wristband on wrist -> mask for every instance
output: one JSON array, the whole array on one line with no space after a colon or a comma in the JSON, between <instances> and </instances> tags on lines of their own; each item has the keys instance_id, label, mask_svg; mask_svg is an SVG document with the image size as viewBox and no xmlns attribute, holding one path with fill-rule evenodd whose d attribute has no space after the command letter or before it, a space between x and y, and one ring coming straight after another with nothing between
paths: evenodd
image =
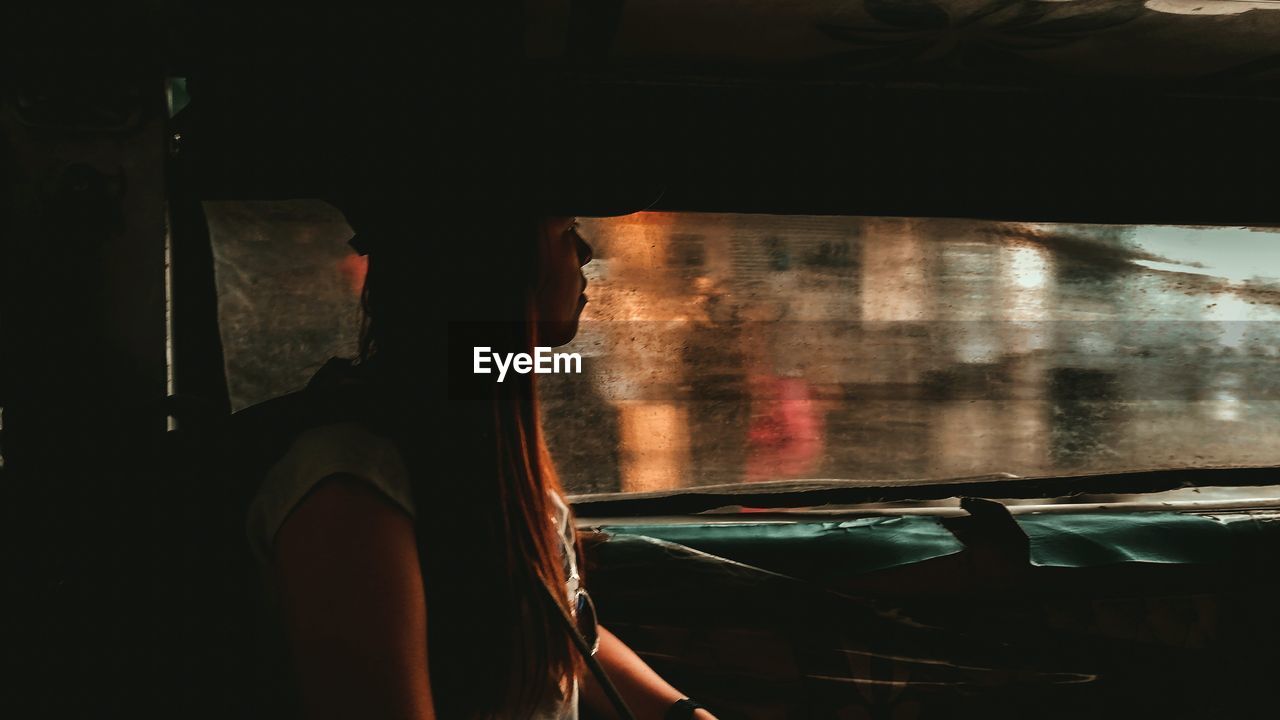
<instances>
[{"instance_id":1,"label":"wristband on wrist","mask_svg":"<svg viewBox=\"0 0 1280 720\"><path fill-rule=\"evenodd\" d=\"M664 716L664 720L692 720L695 710L700 709L710 710L706 706L690 698L686 697L677 701L672 705Z\"/></svg>"}]
</instances>

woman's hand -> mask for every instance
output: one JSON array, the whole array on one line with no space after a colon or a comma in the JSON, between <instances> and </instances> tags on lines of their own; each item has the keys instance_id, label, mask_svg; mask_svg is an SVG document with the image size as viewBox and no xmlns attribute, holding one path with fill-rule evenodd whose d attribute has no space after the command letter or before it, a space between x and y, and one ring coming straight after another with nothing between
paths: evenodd
<instances>
[{"instance_id":1,"label":"woman's hand","mask_svg":"<svg viewBox=\"0 0 1280 720\"><path fill-rule=\"evenodd\" d=\"M686 696L664 680L617 637L600 626L600 644L596 657L638 720L662 720L673 704ZM589 671L581 686L582 701L595 717L617 720L617 716L607 696ZM698 709L693 716L696 720L717 720L708 710Z\"/></svg>"}]
</instances>

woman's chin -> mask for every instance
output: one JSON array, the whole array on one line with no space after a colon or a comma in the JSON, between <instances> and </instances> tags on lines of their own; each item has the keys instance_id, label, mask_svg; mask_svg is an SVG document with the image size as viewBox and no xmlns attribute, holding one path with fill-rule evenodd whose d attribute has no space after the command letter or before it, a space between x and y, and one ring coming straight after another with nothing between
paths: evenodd
<instances>
[{"instance_id":1,"label":"woman's chin","mask_svg":"<svg viewBox=\"0 0 1280 720\"><path fill-rule=\"evenodd\" d=\"M567 344L573 340L577 333L579 321L579 316L576 312L572 319L567 321L543 322L538 323L537 345L547 347L557 347Z\"/></svg>"}]
</instances>

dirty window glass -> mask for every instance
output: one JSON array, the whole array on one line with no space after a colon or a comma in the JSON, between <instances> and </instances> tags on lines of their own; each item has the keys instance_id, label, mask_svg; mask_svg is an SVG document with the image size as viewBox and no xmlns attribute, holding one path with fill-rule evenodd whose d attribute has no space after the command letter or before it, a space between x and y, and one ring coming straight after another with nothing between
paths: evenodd
<instances>
[{"instance_id":1,"label":"dirty window glass","mask_svg":"<svg viewBox=\"0 0 1280 720\"><path fill-rule=\"evenodd\" d=\"M795 479L917 482L1000 473L1028 476L1152 468L1277 464L1280 460L1280 331L1280 233L1239 228L1077 226L924 219L644 213L623 218L581 221L596 258L586 269L589 299L577 339L567 349L583 356L581 375L542 375L544 423L563 483L573 493L632 492ZM300 386L328 355L354 352L361 264L345 245L349 233L336 212L321 203L210 204L232 401L242 406Z\"/></svg>"},{"instance_id":2,"label":"dirty window glass","mask_svg":"<svg viewBox=\"0 0 1280 720\"><path fill-rule=\"evenodd\" d=\"M333 356L352 357L356 351L359 331L359 295L366 261L346 244L352 235L338 209L316 199L272 202L206 202L204 206L213 247L219 318L232 409L237 410L301 388L326 359Z\"/></svg>"}]
</instances>

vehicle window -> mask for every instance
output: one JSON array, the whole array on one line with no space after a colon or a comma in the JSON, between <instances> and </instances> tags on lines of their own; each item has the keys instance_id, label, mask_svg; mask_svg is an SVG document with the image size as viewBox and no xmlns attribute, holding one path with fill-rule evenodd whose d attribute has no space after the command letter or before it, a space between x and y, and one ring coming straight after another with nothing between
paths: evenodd
<instances>
[{"instance_id":1,"label":"vehicle window","mask_svg":"<svg viewBox=\"0 0 1280 720\"><path fill-rule=\"evenodd\" d=\"M573 493L631 492L792 479L918 482L1001 473L1029 476L1156 468L1280 464L1280 373L1280 279L1280 233L1240 228L1078 226L962 220L667 213L644 213L623 218L581 221L597 258L587 267L589 303L576 341L562 350L581 353L582 373L541 376L549 441L565 486ZM354 349L360 269L339 216L321 204L211 204L224 338L234 403L239 407L297 387L330 354L350 354Z\"/></svg>"},{"instance_id":2,"label":"vehicle window","mask_svg":"<svg viewBox=\"0 0 1280 720\"><path fill-rule=\"evenodd\" d=\"M274 202L205 202L214 256L219 318L232 408L237 410L301 388L328 357L355 355L359 331L359 294L366 262L346 244L352 235L340 212L324 202L303 200Z\"/></svg>"}]
</instances>

